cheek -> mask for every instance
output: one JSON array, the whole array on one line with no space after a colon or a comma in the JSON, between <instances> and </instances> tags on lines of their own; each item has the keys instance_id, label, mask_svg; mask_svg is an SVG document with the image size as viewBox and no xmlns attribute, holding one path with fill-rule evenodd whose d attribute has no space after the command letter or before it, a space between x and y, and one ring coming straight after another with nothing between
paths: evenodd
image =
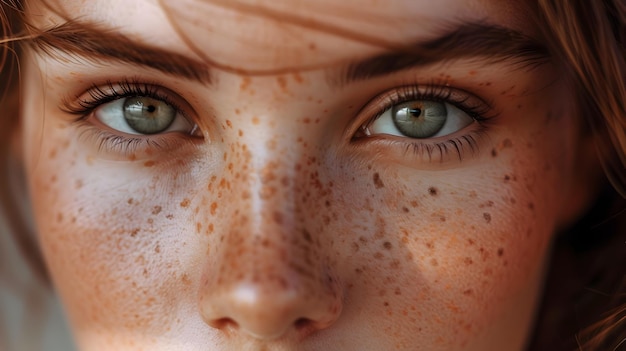
<instances>
[{"instance_id":1,"label":"cheek","mask_svg":"<svg viewBox=\"0 0 626 351\"><path fill-rule=\"evenodd\" d=\"M347 311L377 319L380 333L391 335L401 344L414 345L417 330L421 340L428 340L444 349L466 347L473 350L495 345L480 338L488 330L494 335L508 333L507 329L518 330L518 339L522 337L531 320L538 293L542 268L554 229L559 189L554 188L560 174L556 167L544 167L557 161L556 155L546 155L547 145L529 146L517 139L515 146L510 139L504 138L493 147L499 155L487 164L469 164L454 170L430 171L390 167L384 159L365 165L342 165L346 172L332 174L337 190L326 203L331 205L315 211L326 233L334 233L333 246L348 287L350 297L355 305L368 306L367 313L360 310ZM330 169L342 169L338 164Z\"/></svg>"},{"instance_id":2,"label":"cheek","mask_svg":"<svg viewBox=\"0 0 626 351\"><path fill-rule=\"evenodd\" d=\"M188 230L179 224L188 222L190 214L189 201L181 192L182 184L188 181L187 166L173 162L158 164L147 161L126 162L126 167L118 167L115 161L95 161L95 157L76 141L70 142L63 128L46 131L47 136L38 151L31 155L30 160L37 160L36 168L31 171L31 194L41 245L53 279L67 308L75 330L108 333L125 330L141 330L141 337L150 338L175 328L171 314L192 300L191 278L194 273L194 266L182 252L194 251L193 245L187 246L185 234Z\"/></svg>"}]
</instances>

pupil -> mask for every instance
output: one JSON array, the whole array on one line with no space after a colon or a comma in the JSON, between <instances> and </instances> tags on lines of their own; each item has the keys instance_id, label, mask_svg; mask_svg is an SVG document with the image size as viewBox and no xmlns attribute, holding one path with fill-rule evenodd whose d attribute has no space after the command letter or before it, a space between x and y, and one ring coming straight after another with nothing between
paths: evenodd
<instances>
[{"instance_id":1,"label":"pupil","mask_svg":"<svg viewBox=\"0 0 626 351\"><path fill-rule=\"evenodd\" d=\"M416 118L420 116L422 112L422 110L418 108L409 108L409 113L411 116Z\"/></svg>"},{"instance_id":2,"label":"pupil","mask_svg":"<svg viewBox=\"0 0 626 351\"><path fill-rule=\"evenodd\" d=\"M156 108L154 105L150 105L146 108L147 112L151 113L154 112L155 112Z\"/></svg>"}]
</instances>

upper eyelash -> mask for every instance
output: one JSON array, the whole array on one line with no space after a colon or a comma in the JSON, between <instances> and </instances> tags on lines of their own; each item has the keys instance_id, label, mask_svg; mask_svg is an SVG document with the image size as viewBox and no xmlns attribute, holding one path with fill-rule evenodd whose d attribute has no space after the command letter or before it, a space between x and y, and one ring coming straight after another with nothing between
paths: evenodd
<instances>
[{"instance_id":1,"label":"upper eyelash","mask_svg":"<svg viewBox=\"0 0 626 351\"><path fill-rule=\"evenodd\" d=\"M135 96L143 96L160 100L170 105L180 113L187 117L183 109L169 97L165 94L161 93L157 85L130 80L123 80L120 82L107 81L105 84L106 88L102 88L101 86L94 84L87 91L91 99L85 99L77 96L73 102L66 99L62 102L61 109L62 111L70 114L79 116L78 121L87 118L97 108L104 104L123 98Z\"/></svg>"},{"instance_id":2,"label":"upper eyelash","mask_svg":"<svg viewBox=\"0 0 626 351\"><path fill-rule=\"evenodd\" d=\"M466 113L477 123L477 127L470 133L454 137L440 137L445 139L428 141L413 139L390 139L385 142L395 145L405 152L417 155L427 156L431 163L435 155L441 155L440 162L444 160L443 156L451 152L457 153L460 162L464 158L463 155L468 148L473 155L479 151L479 145L476 139L486 137L486 129L489 123L493 122L498 116L491 103L461 89L450 87L444 84L433 83L427 85L407 84L386 92L369 101L362 111L371 111L371 116L365 122L361 123L357 131L352 137L353 141L359 142L371 124L393 106L413 100L426 100L449 103Z\"/></svg>"},{"instance_id":3,"label":"upper eyelash","mask_svg":"<svg viewBox=\"0 0 626 351\"><path fill-rule=\"evenodd\" d=\"M492 119L497 116L492 115L492 109L491 104L469 94L461 90L441 85L433 84L429 84L424 87L416 85L405 85L395 89L391 92L383 96L381 103L382 107L377 110L379 111L365 123L364 126L368 125L378 118L386 111L394 105L400 104L412 100L425 100L449 103L465 112L476 121L481 122ZM461 93L464 99L454 99L450 98L456 93ZM474 100L474 104L467 103Z\"/></svg>"}]
</instances>

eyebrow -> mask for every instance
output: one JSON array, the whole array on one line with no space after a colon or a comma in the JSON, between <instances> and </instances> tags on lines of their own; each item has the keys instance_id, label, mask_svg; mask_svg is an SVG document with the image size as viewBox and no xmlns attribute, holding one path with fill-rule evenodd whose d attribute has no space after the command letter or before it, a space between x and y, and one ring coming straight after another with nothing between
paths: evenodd
<instances>
[{"instance_id":1,"label":"eyebrow","mask_svg":"<svg viewBox=\"0 0 626 351\"><path fill-rule=\"evenodd\" d=\"M35 36L31 41L35 48L51 57L58 58L60 53L98 63L102 60L114 60L154 69L166 74L180 77L206 84L210 84L212 80L209 65L186 56L170 51L138 42L120 33L114 29L104 28L94 24L71 21L43 31Z\"/></svg>"},{"instance_id":2,"label":"eyebrow","mask_svg":"<svg viewBox=\"0 0 626 351\"><path fill-rule=\"evenodd\" d=\"M460 59L482 59L489 63L505 62L520 68L527 67L536 67L548 62L551 58L547 47L537 40L518 31L499 26L479 23L463 23L434 39L416 42L401 49L388 52L356 62L349 64L345 69L343 84L389 74L411 68Z\"/></svg>"},{"instance_id":3,"label":"eyebrow","mask_svg":"<svg viewBox=\"0 0 626 351\"><path fill-rule=\"evenodd\" d=\"M539 41L518 31L505 27L480 23L466 22L454 26L438 37L427 40L421 40L408 45L388 48L386 52L344 65L339 82L334 80L337 85L343 85L362 80L369 79L413 68L465 58L483 59L491 63L504 61L520 67L538 66L550 60L549 50ZM169 75L177 76L210 85L212 78L210 64L170 51L135 41L113 29L103 27L90 23L84 23L74 20L46 30L32 39L36 48L52 57L56 57L60 51L65 55L76 56L96 62L100 60L115 60L155 69Z\"/></svg>"}]
</instances>

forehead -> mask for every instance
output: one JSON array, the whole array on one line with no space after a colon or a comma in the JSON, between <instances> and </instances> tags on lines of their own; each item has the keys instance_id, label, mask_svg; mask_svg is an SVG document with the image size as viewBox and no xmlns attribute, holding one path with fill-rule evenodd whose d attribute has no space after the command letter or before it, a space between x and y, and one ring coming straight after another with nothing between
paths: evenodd
<instances>
[{"instance_id":1,"label":"forehead","mask_svg":"<svg viewBox=\"0 0 626 351\"><path fill-rule=\"evenodd\" d=\"M340 2L335 0L92 0L47 1L57 14L36 6L30 7L35 20L45 26L61 23L73 19L106 25L144 43L196 58L253 70L271 70L283 67L311 67L322 66L371 55L384 49L402 47L414 41L429 39L460 22L479 22L503 26L532 35L528 11L522 2L478 0L345 0Z\"/></svg>"}]
</instances>

